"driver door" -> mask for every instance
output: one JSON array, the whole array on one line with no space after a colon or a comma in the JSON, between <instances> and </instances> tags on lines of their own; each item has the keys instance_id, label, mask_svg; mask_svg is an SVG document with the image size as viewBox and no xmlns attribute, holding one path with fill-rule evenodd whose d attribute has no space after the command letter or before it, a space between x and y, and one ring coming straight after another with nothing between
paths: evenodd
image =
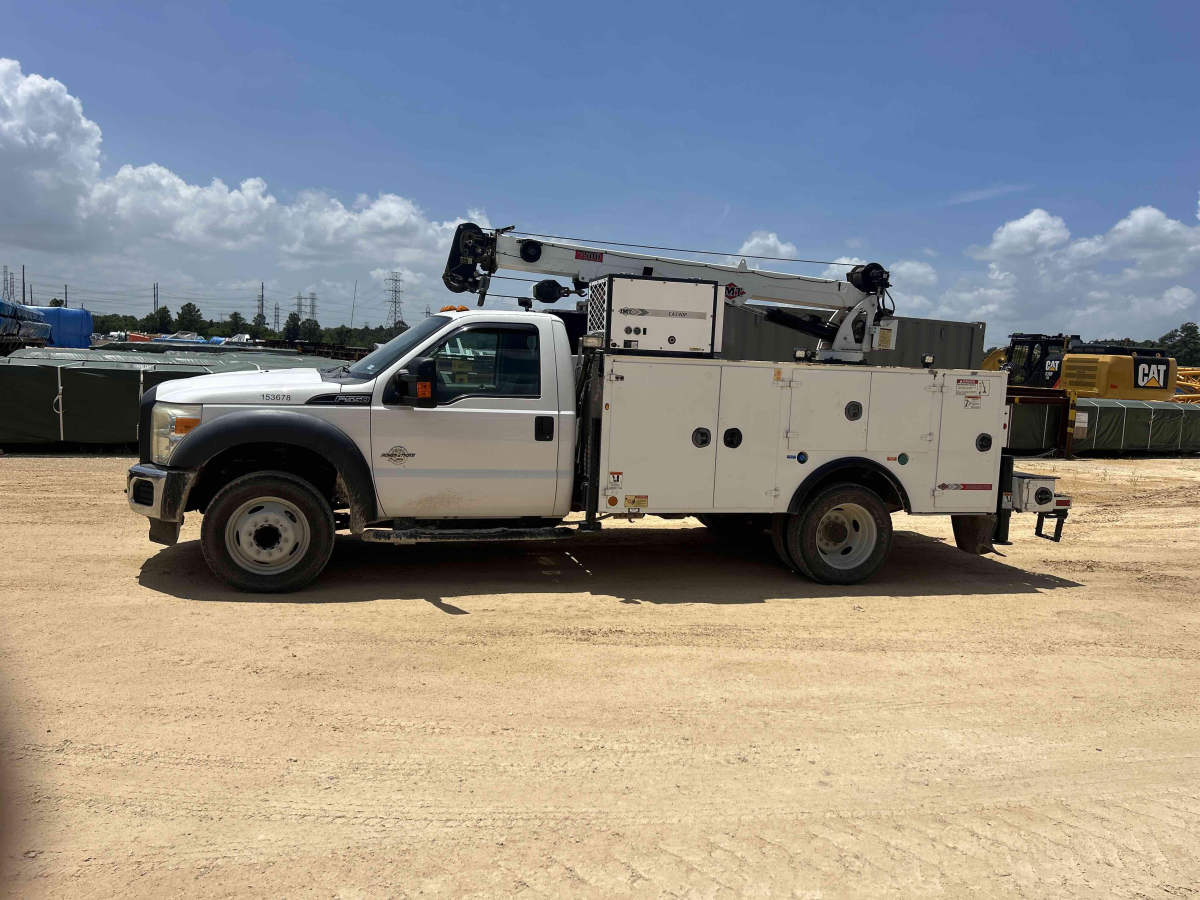
<instances>
[{"instance_id":1,"label":"driver door","mask_svg":"<svg viewBox=\"0 0 1200 900\"><path fill-rule=\"evenodd\" d=\"M552 516L558 480L559 400L552 341L543 340L536 324L479 324L456 329L429 354L437 363L437 407L424 409L382 402L388 391L377 392L372 408L372 467L379 496L388 517L457 518Z\"/></svg>"}]
</instances>

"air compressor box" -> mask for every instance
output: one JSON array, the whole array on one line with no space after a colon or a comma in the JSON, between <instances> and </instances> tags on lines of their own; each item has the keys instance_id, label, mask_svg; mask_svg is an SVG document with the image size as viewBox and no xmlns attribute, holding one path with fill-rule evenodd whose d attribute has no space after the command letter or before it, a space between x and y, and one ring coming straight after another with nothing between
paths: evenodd
<instances>
[{"instance_id":1,"label":"air compressor box","mask_svg":"<svg viewBox=\"0 0 1200 900\"><path fill-rule=\"evenodd\" d=\"M590 283L588 307L588 334L603 334L605 347L614 352L622 353L711 358L720 353L724 306L717 282L640 276L610 275Z\"/></svg>"}]
</instances>

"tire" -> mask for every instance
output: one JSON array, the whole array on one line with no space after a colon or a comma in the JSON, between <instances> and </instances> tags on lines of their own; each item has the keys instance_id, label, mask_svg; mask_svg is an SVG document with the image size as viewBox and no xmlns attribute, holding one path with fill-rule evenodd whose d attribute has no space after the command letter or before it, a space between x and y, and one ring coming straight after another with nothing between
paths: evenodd
<instances>
[{"instance_id":1,"label":"tire","mask_svg":"<svg viewBox=\"0 0 1200 900\"><path fill-rule=\"evenodd\" d=\"M771 534L772 544L779 559L788 569L811 579L813 577L801 563L793 558L788 547L787 534L789 524L797 517L786 513L774 513L771 519Z\"/></svg>"},{"instance_id":2,"label":"tire","mask_svg":"<svg viewBox=\"0 0 1200 900\"><path fill-rule=\"evenodd\" d=\"M824 584L849 585L866 581L878 571L890 551L892 536L891 518L882 500L873 491L852 483L838 483L821 490L797 515L790 517L786 531L786 544L788 552L802 570L814 580Z\"/></svg>"},{"instance_id":3,"label":"tire","mask_svg":"<svg viewBox=\"0 0 1200 900\"><path fill-rule=\"evenodd\" d=\"M727 540L745 541L755 538L769 527L769 516L760 514L714 513L697 515L696 518L717 537Z\"/></svg>"},{"instance_id":4,"label":"tire","mask_svg":"<svg viewBox=\"0 0 1200 900\"><path fill-rule=\"evenodd\" d=\"M213 573L237 590L258 593L284 593L298 590L313 581L325 567L332 553L336 529L332 511L327 501L309 482L297 476L282 471L266 471L249 474L234 480L220 490L209 504L202 520L201 544L204 557Z\"/></svg>"}]
</instances>

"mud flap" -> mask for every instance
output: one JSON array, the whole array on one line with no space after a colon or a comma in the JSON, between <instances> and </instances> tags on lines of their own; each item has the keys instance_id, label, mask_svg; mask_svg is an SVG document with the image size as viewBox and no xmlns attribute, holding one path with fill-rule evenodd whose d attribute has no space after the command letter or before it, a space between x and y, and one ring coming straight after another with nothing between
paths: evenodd
<instances>
[{"instance_id":1,"label":"mud flap","mask_svg":"<svg viewBox=\"0 0 1200 900\"><path fill-rule=\"evenodd\" d=\"M969 515L951 515L953 531L956 545L959 549L974 555L980 555L997 552L991 543L997 524L998 518L997 514Z\"/></svg>"},{"instance_id":2,"label":"mud flap","mask_svg":"<svg viewBox=\"0 0 1200 900\"><path fill-rule=\"evenodd\" d=\"M149 541L169 546L177 544L179 534L183 523L166 521L159 519L150 518Z\"/></svg>"}]
</instances>

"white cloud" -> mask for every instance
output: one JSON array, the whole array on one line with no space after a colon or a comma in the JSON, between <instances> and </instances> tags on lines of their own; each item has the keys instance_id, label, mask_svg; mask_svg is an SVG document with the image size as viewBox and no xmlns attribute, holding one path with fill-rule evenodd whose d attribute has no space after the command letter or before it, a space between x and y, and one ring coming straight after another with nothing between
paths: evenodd
<instances>
[{"instance_id":1,"label":"white cloud","mask_svg":"<svg viewBox=\"0 0 1200 900\"><path fill-rule=\"evenodd\" d=\"M922 252L925 256L932 257L936 257L939 255L936 250L929 247L925 247Z\"/></svg>"},{"instance_id":2,"label":"white cloud","mask_svg":"<svg viewBox=\"0 0 1200 900\"><path fill-rule=\"evenodd\" d=\"M1020 219L1008 222L994 231L991 244L985 248L970 248L967 253L979 259L995 259L1007 257L1028 255L1040 250L1047 250L1065 243L1071 236L1063 219L1051 215L1039 207Z\"/></svg>"},{"instance_id":3,"label":"white cloud","mask_svg":"<svg viewBox=\"0 0 1200 900\"><path fill-rule=\"evenodd\" d=\"M863 245L863 239L856 237L852 237L845 240L845 245L851 249L860 249Z\"/></svg>"},{"instance_id":4,"label":"white cloud","mask_svg":"<svg viewBox=\"0 0 1200 900\"><path fill-rule=\"evenodd\" d=\"M1164 291L1161 298L1162 308L1167 311L1178 313L1188 309L1194 305L1198 295L1190 289L1182 286L1176 285Z\"/></svg>"},{"instance_id":5,"label":"white cloud","mask_svg":"<svg viewBox=\"0 0 1200 900\"><path fill-rule=\"evenodd\" d=\"M738 252L739 255L746 255L780 257L796 257L798 252L796 246L792 243L780 240L775 232L769 232L758 230L753 232L743 243Z\"/></svg>"},{"instance_id":6,"label":"white cloud","mask_svg":"<svg viewBox=\"0 0 1200 900\"><path fill-rule=\"evenodd\" d=\"M415 293L444 293L438 278L453 230L462 219L436 221L413 201L394 193L360 194L350 206L322 191L301 191L291 203L274 197L261 177L248 177L232 188L216 177L207 185L191 184L164 166L154 163L121 166L114 174L104 176L101 128L85 116L81 102L58 80L23 74L17 61L0 58L0 192L9 210L21 210L21 216L0 216L0 245L23 249L55 266L64 253L76 260L88 258L91 278L105 270L122 270L127 281L138 268L183 283L212 282L213 262L218 258L225 268L280 269L291 290L297 283L286 272L368 265L403 269ZM475 221L487 227L486 215L474 209Z\"/></svg>"},{"instance_id":7,"label":"white cloud","mask_svg":"<svg viewBox=\"0 0 1200 900\"><path fill-rule=\"evenodd\" d=\"M937 284L938 278L937 273L933 266L928 263L917 260L900 260L891 264L888 268L892 282L898 286L905 287L929 287Z\"/></svg>"},{"instance_id":8,"label":"white cloud","mask_svg":"<svg viewBox=\"0 0 1200 900\"><path fill-rule=\"evenodd\" d=\"M1112 337L1157 338L1189 316L1196 316L1196 273L1200 266L1200 227L1172 219L1157 208L1145 206L1133 210L1100 235L1072 239L1065 220L1040 208L996 228L989 245L968 247L966 255L987 262L987 271L961 277L940 297L939 315L955 318L986 315L994 340L1011 331L1077 331L1085 337Z\"/></svg>"},{"instance_id":9,"label":"white cloud","mask_svg":"<svg viewBox=\"0 0 1200 900\"><path fill-rule=\"evenodd\" d=\"M829 279L844 280L845 276L849 269L856 265L866 264L867 260L856 257L841 256L834 260L832 264L826 267L819 277Z\"/></svg>"}]
</instances>

